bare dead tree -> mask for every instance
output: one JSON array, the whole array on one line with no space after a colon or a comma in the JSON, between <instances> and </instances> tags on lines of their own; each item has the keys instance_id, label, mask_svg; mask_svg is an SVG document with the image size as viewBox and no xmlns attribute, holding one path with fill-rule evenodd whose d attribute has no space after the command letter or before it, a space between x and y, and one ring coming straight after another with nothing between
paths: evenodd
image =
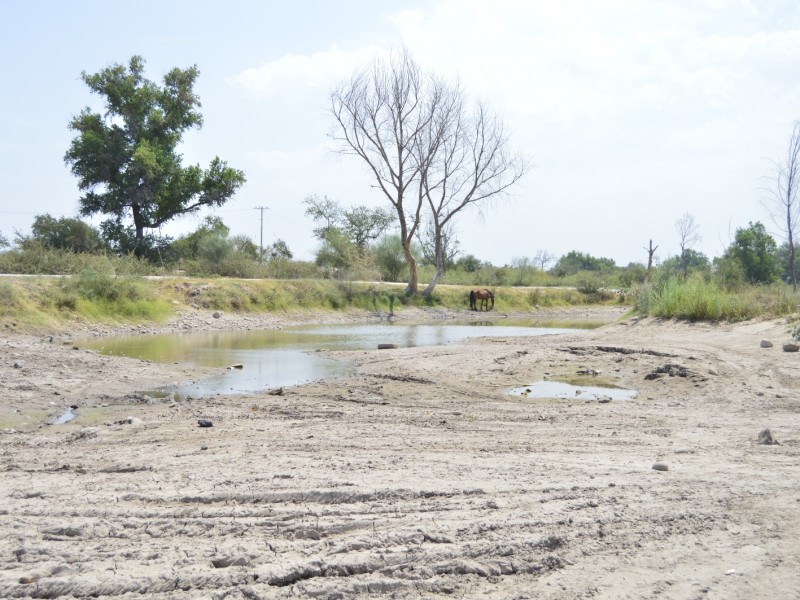
<instances>
[{"instance_id":1,"label":"bare dead tree","mask_svg":"<svg viewBox=\"0 0 800 600\"><path fill-rule=\"evenodd\" d=\"M394 51L388 59L376 58L368 68L358 71L331 94L331 112L338 126L333 138L341 143L343 153L355 154L364 161L376 184L391 204L397 216L402 245L409 272L406 294L416 294L418 282L416 261L412 251L412 241L420 222L423 199L412 185L419 180L420 160L427 160L426 156L420 156L420 135L428 129L441 93L434 80L423 72L406 50Z\"/></svg>"},{"instance_id":2,"label":"bare dead tree","mask_svg":"<svg viewBox=\"0 0 800 600\"><path fill-rule=\"evenodd\" d=\"M798 196L800 185L800 121L795 121L785 161L774 163L773 185L769 188L770 200L762 203L768 211L773 221L788 244L789 254L789 268L793 291L797 293L797 282L795 265L796 259L795 239L800 218L800 200Z\"/></svg>"},{"instance_id":3,"label":"bare dead tree","mask_svg":"<svg viewBox=\"0 0 800 600\"><path fill-rule=\"evenodd\" d=\"M687 212L680 218L676 221L675 226L679 235L680 259L683 272L684 282L688 277L688 263L687 250L690 250L701 239L698 230L699 226L695 223L694 216Z\"/></svg>"},{"instance_id":4,"label":"bare dead tree","mask_svg":"<svg viewBox=\"0 0 800 600\"><path fill-rule=\"evenodd\" d=\"M645 282L649 281L650 279L655 253L658 248L658 246L653 247L652 238L649 242L649 247L643 249L648 252L648 259L645 277Z\"/></svg>"},{"instance_id":5,"label":"bare dead tree","mask_svg":"<svg viewBox=\"0 0 800 600\"><path fill-rule=\"evenodd\" d=\"M538 264L541 271L545 271L548 264L555 260L555 256L545 250L540 249L535 252L534 261Z\"/></svg>"},{"instance_id":6,"label":"bare dead tree","mask_svg":"<svg viewBox=\"0 0 800 600\"><path fill-rule=\"evenodd\" d=\"M489 112L483 104L477 103L469 109L464 92L459 85L449 86L442 83L438 86L442 91L428 128L420 141L420 192L429 206L435 246L435 272L423 295L431 295L444 271L446 264L443 233L462 210L473 206L482 207L486 202L506 195L509 188L519 180L528 169L528 163L521 154L512 151L509 147L509 138L499 117Z\"/></svg>"}]
</instances>

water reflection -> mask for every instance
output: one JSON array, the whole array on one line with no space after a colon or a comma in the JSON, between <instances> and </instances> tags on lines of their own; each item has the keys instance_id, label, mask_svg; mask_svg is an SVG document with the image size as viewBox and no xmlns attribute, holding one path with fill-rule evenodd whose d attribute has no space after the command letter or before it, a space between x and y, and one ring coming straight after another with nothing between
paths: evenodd
<instances>
[{"instance_id":1,"label":"water reflection","mask_svg":"<svg viewBox=\"0 0 800 600\"><path fill-rule=\"evenodd\" d=\"M442 345L477 336L501 336L505 337L545 335L575 331L575 327L543 327L522 323L495 324L489 323L406 324L390 323L347 325L308 326L275 330L214 332L116 337L93 340L84 344L107 354L120 355L167 363L190 364L221 369L220 374L211 378L172 390L179 396L202 396L217 393L244 393L276 387L293 385L347 374L350 369L346 364L321 357L315 350L345 350L376 349L378 344L394 344L400 347ZM225 368L240 363L244 368L231 370Z\"/></svg>"}]
</instances>

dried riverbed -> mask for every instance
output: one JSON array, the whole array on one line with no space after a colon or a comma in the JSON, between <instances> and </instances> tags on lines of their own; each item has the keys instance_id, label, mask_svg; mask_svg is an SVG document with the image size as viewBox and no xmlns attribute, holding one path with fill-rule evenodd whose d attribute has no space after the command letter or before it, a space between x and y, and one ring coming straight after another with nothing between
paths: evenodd
<instances>
[{"instance_id":1,"label":"dried riverbed","mask_svg":"<svg viewBox=\"0 0 800 600\"><path fill-rule=\"evenodd\" d=\"M132 391L203 376L200 369L103 356L72 347L71 336L6 334L0 338L0 497L0 597L203 598L343 597L634 598L786 598L800 594L800 413L798 397L799 354L781 351L787 328L781 320L710 326L630 319L597 330L533 338L491 338L438 347L327 353L355 365L354 377L282 390L282 394L223 395L184 403L141 398ZM575 380L577 371L589 371L585 385L600 381L640 392L626 401L547 400L508 395L509 390L541 379ZM185 315L169 326L175 330L293 324L309 317L219 318L200 312ZM47 421L72 404L77 418L58 426ZM758 433L768 426L779 445L758 444ZM416 317L451 318L446 312L430 312ZM773 348L760 348L762 338L776 342Z\"/></svg>"}]
</instances>

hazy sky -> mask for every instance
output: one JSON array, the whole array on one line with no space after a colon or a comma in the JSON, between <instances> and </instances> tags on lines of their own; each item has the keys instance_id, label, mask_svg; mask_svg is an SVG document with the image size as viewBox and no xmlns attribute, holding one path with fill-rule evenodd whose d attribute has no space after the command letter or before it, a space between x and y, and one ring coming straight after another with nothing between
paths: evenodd
<instances>
[{"instance_id":1,"label":"hazy sky","mask_svg":"<svg viewBox=\"0 0 800 600\"><path fill-rule=\"evenodd\" d=\"M206 165L215 154L246 173L248 183L217 214L237 233L259 240L259 206L265 205L264 244L283 238L298 258L311 259L316 245L301 201L310 194L328 195L346 205L385 205L358 158L339 155L329 137L334 123L328 111L330 90L378 53L404 44L423 67L462 81L467 90L503 116L514 145L530 157L534 167L512 191L513 197L458 220L462 250L499 265L546 250L557 257L573 249L613 259L619 264L647 259L643 248L652 238L662 260L678 251L675 221L688 212L694 216L702 239L694 248L714 257L724 251L736 228L758 220L775 230L761 202L775 161L784 157L793 124L800 116L800 5L795 1L578 1L358 0L276 2L260 0L182 1L3 0L0 27L0 231L10 238L16 229L27 233L35 215L77 216L79 190L62 158L73 136L66 125L84 107L103 108L79 77L139 54L147 61L146 76L159 83L170 68L197 65L204 127L186 135L182 149L186 163ZM185 217L162 231L170 236L196 229L201 217Z\"/></svg>"}]
</instances>

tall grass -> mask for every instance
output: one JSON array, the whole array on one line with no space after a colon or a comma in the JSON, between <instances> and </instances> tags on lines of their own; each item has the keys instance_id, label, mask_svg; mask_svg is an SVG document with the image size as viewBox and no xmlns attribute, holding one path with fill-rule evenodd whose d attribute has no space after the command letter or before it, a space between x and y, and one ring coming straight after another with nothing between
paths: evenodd
<instances>
[{"instance_id":1,"label":"tall grass","mask_svg":"<svg viewBox=\"0 0 800 600\"><path fill-rule=\"evenodd\" d=\"M30 244L24 249L14 249L0 252L0 272L4 273L25 274L39 274L60 275L75 274L87 270L101 271L110 270L118 274L139 275L152 275L162 273L163 269L130 255L120 257L110 254L75 253L68 250L47 248L41 245Z\"/></svg>"},{"instance_id":2,"label":"tall grass","mask_svg":"<svg viewBox=\"0 0 800 600\"><path fill-rule=\"evenodd\" d=\"M790 288L782 283L768 286L747 286L737 290L726 290L713 281L708 281L701 277L696 277L684 282L679 278L670 278L661 282L641 286L636 296L635 309L639 314L657 317L682 319L694 321L737 321L764 316L781 316L797 312L799 298L791 293Z\"/></svg>"},{"instance_id":3,"label":"tall grass","mask_svg":"<svg viewBox=\"0 0 800 600\"><path fill-rule=\"evenodd\" d=\"M119 276L108 270L85 270L74 276L62 278L48 286L44 295L43 305L52 307L59 311L66 311L96 321L103 321L120 319L129 320L159 320L171 313L170 306L155 293L155 288L145 280L135 276L125 275Z\"/></svg>"}]
</instances>

